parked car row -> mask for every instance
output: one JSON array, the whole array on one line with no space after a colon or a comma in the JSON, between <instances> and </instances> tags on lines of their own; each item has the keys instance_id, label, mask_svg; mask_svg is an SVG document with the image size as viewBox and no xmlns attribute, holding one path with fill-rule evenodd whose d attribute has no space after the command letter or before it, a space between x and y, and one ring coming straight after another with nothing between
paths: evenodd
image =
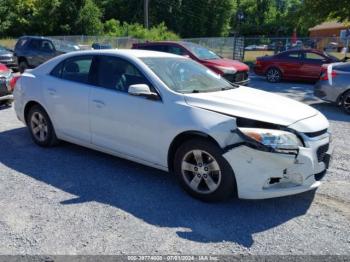
<instances>
[{"instance_id":1,"label":"parked car row","mask_svg":"<svg viewBox=\"0 0 350 262\"><path fill-rule=\"evenodd\" d=\"M241 84L243 85L249 82L248 74L249 72L249 67L240 61L222 58L214 52L202 46L190 42L174 41L167 41L165 42L148 42L140 44L134 44L131 49L138 49L151 50L171 53L188 57L204 65L216 73L222 76L232 83ZM24 36L19 38L13 51L0 47L0 62L3 62L14 70L18 70L22 73L29 68L34 68L52 58L67 52L81 50L77 45L72 44L48 38L36 36ZM93 49L112 49L112 46L108 44L93 43L91 47Z\"/></svg>"}]
</instances>

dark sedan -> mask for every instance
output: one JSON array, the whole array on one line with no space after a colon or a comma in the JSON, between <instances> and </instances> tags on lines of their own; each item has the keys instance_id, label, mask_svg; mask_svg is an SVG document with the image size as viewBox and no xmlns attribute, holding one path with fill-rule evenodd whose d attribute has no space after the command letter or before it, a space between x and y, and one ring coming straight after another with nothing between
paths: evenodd
<instances>
[{"instance_id":1,"label":"dark sedan","mask_svg":"<svg viewBox=\"0 0 350 262\"><path fill-rule=\"evenodd\" d=\"M270 56L258 57L254 66L254 72L258 75L265 76L269 82L278 82L282 80L295 80L318 81L320 74L322 65L330 63L339 62L337 58L328 54L327 53L312 49L307 49L305 50L294 50L282 52L274 56Z\"/></svg>"},{"instance_id":2,"label":"dark sedan","mask_svg":"<svg viewBox=\"0 0 350 262\"><path fill-rule=\"evenodd\" d=\"M13 54L13 51L3 46L0 46L0 63L6 65L8 68L15 69L17 68L17 62Z\"/></svg>"}]
</instances>

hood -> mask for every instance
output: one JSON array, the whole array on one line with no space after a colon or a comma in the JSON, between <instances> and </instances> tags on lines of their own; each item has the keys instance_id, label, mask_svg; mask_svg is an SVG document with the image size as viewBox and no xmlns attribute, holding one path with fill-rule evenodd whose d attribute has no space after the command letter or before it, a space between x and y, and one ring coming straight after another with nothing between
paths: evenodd
<instances>
[{"instance_id":1,"label":"hood","mask_svg":"<svg viewBox=\"0 0 350 262\"><path fill-rule=\"evenodd\" d=\"M207 65L208 66L218 66L231 68L232 67L238 71L248 71L249 69L249 67L245 64L237 60L234 60L223 58L219 59L205 60L203 60L203 64Z\"/></svg>"},{"instance_id":2,"label":"hood","mask_svg":"<svg viewBox=\"0 0 350 262\"><path fill-rule=\"evenodd\" d=\"M13 56L13 53L7 50L0 50L0 55Z\"/></svg>"},{"instance_id":3,"label":"hood","mask_svg":"<svg viewBox=\"0 0 350 262\"><path fill-rule=\"evenodd\" d=\"M185 94L185 100L189 105L229 115L251 119L286 126L288 126L303 119L309 118L318 114L318 111L307 105L288 98L248 87L241 86L238 88L224 91L189 94Z\"/></svg>"}]
</instances>

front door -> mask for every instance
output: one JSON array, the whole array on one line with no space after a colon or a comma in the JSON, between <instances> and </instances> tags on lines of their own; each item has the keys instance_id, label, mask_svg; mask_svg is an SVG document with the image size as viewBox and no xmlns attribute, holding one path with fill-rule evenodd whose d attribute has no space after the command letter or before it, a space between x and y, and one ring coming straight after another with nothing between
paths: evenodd
<instances>
[{"instance_id":1,"label":"front door","mask_svg":"<svg viewBox=\"0 0 350 262\"><path fill-rule=\"evenodd\" d=\"M160 100L151 100L144 97L134 96L128 94L128 86L135 84L146 84L152 88L152 85L140 71L130 62L115 56L99 56L98 60L97 75L97 82L96 87L91 87L91 94L89 103L92 139L92 143L100 147L153 163L159 163L160 153L158 150L159 142L159 138L162 131L162 123L164 123L165 116L164 103Z\"/></svg>"}]
</instances>

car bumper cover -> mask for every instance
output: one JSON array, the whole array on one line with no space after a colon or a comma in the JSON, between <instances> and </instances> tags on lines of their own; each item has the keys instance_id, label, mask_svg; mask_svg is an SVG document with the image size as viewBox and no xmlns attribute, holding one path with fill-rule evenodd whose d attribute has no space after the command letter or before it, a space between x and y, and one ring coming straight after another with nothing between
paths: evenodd
<instances>
[{"instance_id":1,"label":"car bumper cover","mask_svg":"<svg viewBox=\"0 0 350 262\"><path fill-rule=\"evenodd\" d=\"M330 158L333 150L330 146L322 162L318 162L317 155L315 148L300 148L298 155L285 154L266 152L260 151L243 145L234 148L228 151L224 154L224 158L230 163L234 172L237 184L238 197L244 199L261 199L286 196L300 193L317 188L321 183L319 180L323 177L329 164ZM329 143L329 138L319 141L317 147Z\"/></svg>"}]
</instances>

